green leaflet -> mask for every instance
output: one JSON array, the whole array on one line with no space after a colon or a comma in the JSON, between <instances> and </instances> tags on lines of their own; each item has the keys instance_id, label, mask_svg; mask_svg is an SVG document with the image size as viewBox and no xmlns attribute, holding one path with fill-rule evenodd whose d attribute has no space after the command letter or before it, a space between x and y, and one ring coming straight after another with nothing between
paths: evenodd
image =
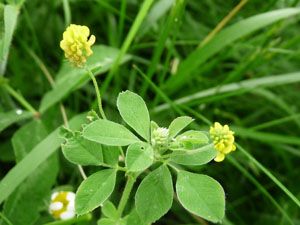
<instances>
[{"instance_id":1,"label":"green leaflet","mask_svg":"<svg viewBox=\"0 0 300 225\"><path fill-rule=\"evenodd\" d=\"M139 141L139 140L133 133L123 126L114 122L106 120L96 120L98 121L93 122L85 127L82 133L84 138L93 141L106 145L113 146L125 146Z\"/></svg>"},{"instance_id":2,"label":"green leaflet","mask_svg":"<svg viewBox=\"0 0 300 225\"><path fill-rule=\"evenodd\" d=\"M96 208L106 200L111 194L114 188L116 179L116 170L112 169L105 169L107 170L102 170L93 174L83 181L79 187L76 194L75 201L75 206L76 214L81 215L85 214L91 211Z\"/></svg>"},{"instance_id":3,"label":"green leaflet","mask_svg":"<svg viewBox=\"0 0 300 225\"><path fill-rule=\"evenodd\" d=\"M207 163L217 156L217 152L214 148L213 145L209 144L210 145L206 145L197 149L188 151L183 154L171 157L171 160L176 163L184 165L202 165Z\"/></svg>"},{"instance_id":4,"label":"green leaflet","mask_svg":"<svg viewBox=\"0 0 300 225\"><path fill-rule=\"evenodd\" d=\"M192 122L194 120L190 117L186 116L181 116L183 117L178 117L172 121L169 127L169 139L170 139L174 138L177 134Z\"/></svg>"},{"instance_id":5,"label":"green leaflet","mask_svg":"<svg viewBox=\"0 0 300 225\"><path fill-rule=\"evenodd\" d=\"M109 201L106 201L102 208L101 209L102 214L107 217L111 219L117 219L118 216L116 207L115 207L113 203Z\"/></svg>"},{"instance_id":6,"label":"green leaflet","mask_svg":"<svg viewBox=\"0 0 300 225\"><path fill-rule=\"evenodd\" d=\"M150 142L150 118L148 110L146 104L142 98L138 95L134 93L129 91L125 91L120 93L117 100L117 106L120 113L120 114L125 122L129 125L140 135L147 141Z\"/></svg>"},{"instance_id":7,"label":"green leaflet","mask_svg":"<svg viewBox=\"0 0 300 225\"><path fill-rule=\"evenodd\" d=\"M72 137L68 138L66 138L66 143L62 145L62 150L66 159L73 163L83 165L101 165L103 162L103 158L102 147L99 143L87 140L82 137L80 132L75 131Z\"/></svg>"},{"instance_id":8,"label":"green leaflet","mask_svg":"<svg viewBox=\"0 0 300 225\"><path fill-rule=\"evenodd\" d=\"M134 208L130 213L128 217L127 224L128 225L147 225L151 223L144 223L139 216L136 211L136 208Z\"/></svg>"},{"instance_id":9,"label":"green leaflet","mask_svg":"<svg viewBox=\"0 0 300 225\"><path fill-rule=\"evenodd\" d=\"M224 191L221 185L216 181L210 177L205 175L196 174L185 171L178 171L178 176L176 186L176 190L178 198L183 207L189 211L207 220L214 222L220 222L224 216L225 212L225 196Z\"/></svg>"},{"instance_id":10,"label":"green leaflet","mask_svg":"<svg viewBox=\"0 0 300 225\"><path fill-rule=\"evenodd\" d=\"M136 209L139 216L141 220L142 220L146 223L152 223L160 218L169 211L172 205L173 199L173 191L172 178L170 173L168 169L164 164L158 168L150 173L141 183L136 193L135 200Z\"/></svg>"},{"instance_id":11,"label":"green leaflet","mask_svg":"<svg viewBox=\"0 0 300 225\"><path fill-rule=\"evenodd\" d=\"M153 162L154 155L153 149L149 144L142 142L138 142L129 146L127 150L126 157L126 166L129 171L133 171L137 172L138 171L142 171L148 168Z\"/></svg>"}]
</instances>

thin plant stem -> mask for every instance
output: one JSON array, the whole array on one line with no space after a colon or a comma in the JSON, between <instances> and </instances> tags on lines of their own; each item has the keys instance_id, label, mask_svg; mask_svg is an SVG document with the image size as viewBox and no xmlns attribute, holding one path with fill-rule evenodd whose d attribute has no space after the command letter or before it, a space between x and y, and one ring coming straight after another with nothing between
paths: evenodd
<instances>
[{"instance_id":1,"label":"thin plant stem","mask_svg":"<svg viewBox=\"0 0 300 225\"><path fill-rule=\"evenodd\" d=\"M31 103L28 103L26 99L18 93L8 84L3 84L3 87L7 90L9 94L15 98L24 108L31 112L36 116L40 115L39 114L39 112L33 108L30 104Z\"/></svg>"},{"instance_id":2,"label":"thin plant stem","mask_svg":"<svg viewBox=\"0 0 300 225\"><path fill-rule=\"evenodd\" d=\"M93 82L95 89L97 97L97 99L99 110L101 115L104 120L107 120L107 118L103 109L102 104L101 96L99 87L94 75L93 74L90 69L86 66L85 68ZM120 153L123 159L125 160L125 155L123 150L122 147L118 146Z\"/></svg>"},{"instance_id":3,"label":"thin plant stem","mask_svg":"<svg viewBox=\"0 0 300 225\"><path fill-rule=\"evenodd\" d=\"M107 118L104 112L102 105L102 103L100 91L95 77L89 68L86 66L85 68L93 82L96 92L98 104L98 107L101 115L103 119L107 120Z\"/></svg>"},{"instance_id":4,"label":"thin plant stem","mask_svg":"<svg viewBox=\"0 0 300 225\"><path fill-rule=\"evenodd\" d=\"M138 176L130 175L129 175L126 183L124 191L121 198L120 202L118 206L117 213L119 219L120 219L124 210L130 195L131 191L136 180L136 177Z\"/></svg>"},{"instance_id":5,"label":"thin plant stem","mask_svg":"<svg viewBox=\"0 0 300 225\"><path fill-rule=\"evenodd\" d=\"M212 39L227 23L244 5L249 1L247 0L242 0L235 8L231 10L229 14L218 24L198 46L199 48L202 47Z\"/></svg>"},{"instance_id":6,"label":"thin plant stem","mask_svg":"<svg viewBox=\"0 0 300 225\"><path fill-rule=\"evenodd\" d=\"M11 221L1 212L0 211L0 216L3 220L4 221L9 225L13 225Z\"/></svg>"},{"instance_id":7,"label":"thin plant stem","mask_svg":"<svg viewBox=\"0 0 300 225\"><path fill-rule=\"evenodd\" d=\"M79 168L80 173L84 180L88 179L87 178L87 177L84 171L82 166L79 164L77 164L78 170Z\"/></svg>"}]
</instances>

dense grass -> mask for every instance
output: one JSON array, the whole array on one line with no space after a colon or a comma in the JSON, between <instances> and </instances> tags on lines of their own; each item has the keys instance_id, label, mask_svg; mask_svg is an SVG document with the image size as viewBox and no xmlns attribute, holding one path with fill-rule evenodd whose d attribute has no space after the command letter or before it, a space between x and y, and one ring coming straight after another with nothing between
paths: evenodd
<instances>
[{"instance_id":1,"label":"dense grass","mask_svg":"<svg viewBox=\"0 0 300 225\"><path fill-rule=\"evenodd\" d=\"M238 150L222 163L211 163L205 166L189 167L190 171L208 174L223 184L226 194L226 214L223 224L300 224L299 202L300 194L299 168L300 122L299 52L300 44L298 0L265 1L249 0L212 38L205 39L209 34L238 4L238 0L176 0L145 1L131 0L97 0L93 1L67 0L31 0L19 5L20 9L8 56L6 70L0 77L0 124L2 130L0 137L0 176L5 182L0 183L0 198L2 203L35 170L39 163L44 164L45 155L56 152L58 158L54 159L56 171L51 182L54 189L65 184L68 190L76 190L82 179L76 167L65 160L58 148L61 140L53 137L53 131L63 123L59 103L64 105L69 118L92 109L98 110L93 85L81 71L67 66L60 70L65 60L59 44L66 26L70 23L87 25L96 37L96 43L114 48L96 48L90 67L97 75L103 98L105 112L110 120L121 121L115 106L117 95L120 91L129 89L143 96L151 113L152 119L165 127L178 115L188 115L196 118L195 128L209 129L209 124L215 121L228 124L236 131ZM16 99L6 85L7 79L11 88L23 96L34 109L41 112L40 121L45 125L45 133L38 137L29 137L23 143L28 146L32 138L48 153L34 156L35 162L28 161L18 168L15 163L21 161L14 153L12 139L19 130L34 119L31 113L24 112L20 119L8 113L18 109L29 110ZM175 200L172 209L157 224L210 224L187 212ZM38 202L37 209L40 213L35 224L42 224L52 221L43 202ZM121 176L111 200L117 203L124 186L124 180ZM102 70L96 63L108 57L116 59L108 68ZM60 86L51 94L52 86L46 78L49 73ZM0 19L0 38L4 39L4 21ZM96 210L93 221L87 224L95 224L100 211ZM91 174L96 169L85 167L86 174ZM71 84L70 90L63 94L61 89ZM23 203L30 200L35 194L24 198ZM4 10L1 5L0 15L3 19ZM51 133L50 139L41 141ZM79 129L80 125L75 122L74 126ZM69 84L64 83L69 75ZM14 1L7 1L14 5ZM12 214L5 217L11 218Z\"/></svg>"}]
</instances>

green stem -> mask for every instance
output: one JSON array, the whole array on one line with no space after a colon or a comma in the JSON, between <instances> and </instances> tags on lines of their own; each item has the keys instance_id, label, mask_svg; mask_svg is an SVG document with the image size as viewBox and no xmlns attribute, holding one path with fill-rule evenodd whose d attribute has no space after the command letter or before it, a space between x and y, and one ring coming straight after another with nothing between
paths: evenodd
<instances>
[{"instance_id":1,"label":"green stem","mask_svg":"<svg viewBox=\"0 0 300 225\"><path fill-rule=\"evenodd\" d=\"M9 225L13 225L10 221L4 214L0 212L0 218L4 219L2 220L4 221Z\"/></svg>"},{"instance_id":2,"label":"green stem","mask_svg":"<svg viewBox=\"0 0 300 225\"><path fill-rule=\"evenodd\" d=\"M136 177L138 176L130 175L129 174L126 184L125 188L123 193L117 210L118 216L119 220L120 219L124 210L130 195L131 191L136 180Z\"/></svg>"},{"instance_id":3,"label":"green stem","mask_svg":"<svg viewBox=\"0 0 300 225\"><path fill-rule=\"evenodd\" d=\"M34 109L24 98L11 87L10 86L9 84L3 84L3 86L9 93L11 95L25 108L29 111L33 113L34 115L38 115L39 114L37 110Z\"/></svg>"},{"instance_id":4,"label":"green stem","mask_svg":"<svg viewBox=\"0 0 300 225\"><path fill-rule=\"evenodd\" d=\"M98 104L99 110L102 117L102 118L106 120L107 119L104 112L102 105L102 102L100 93L98 85L96 80L95 77L91 71L88 67L85 67L85 68L93 82L96 92Z\"/></svg>"},{"instance_id":5,"label":"green stem","mask_svg":"<svg viewBox=\"0 0 300 225\"><path fill-rule=\"evenodd\" d=\"M120 171L126 172L127 174L128 170L124 167L122 167L117 165L117 168L116 169Z\"/></svg>"},{"instance_id":6,"label":"green stem","mask_svg":"<svg viewBox=\"0 0 300 225\"><path fill-rule=\"evenodd\" d=\"M101 96L98 84L95 78L95 77L89 68L86 66L85 68L93 82L96 92L98 104L99 110L101 115L104 120L107 120L107 118L105 114L103 109L102 104ZM123 151L122 147L118 146L120 152L122 157L123 157L124 161L125 159L125 155Z\"/></svg>"}]
</instances>

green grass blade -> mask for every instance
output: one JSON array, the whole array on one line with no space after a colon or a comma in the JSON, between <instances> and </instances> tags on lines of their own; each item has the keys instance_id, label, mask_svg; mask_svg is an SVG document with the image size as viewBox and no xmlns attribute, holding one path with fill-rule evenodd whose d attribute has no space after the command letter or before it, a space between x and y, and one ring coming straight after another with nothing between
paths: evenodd
<instances>
[{"instance_id":1,"label":"green grass blade","mask_svg":"<svg viewBox=\"0 0 300 225\"><path fill-rule=\"evenodd\" d=\"M176 104L181 104L188 103L195 100L220 94L235 92L240 93L241 90L245 93L252 91L256 88L261 87L271 87L288 84L295 83L300 81L300 72L296 72L294 73L284 74L265 77L253 79L246 80L239 82L231 83L226 85L214 87L209 89L204 90L188 96L178 99L173 102ZM169 108L169 104L163 104L155 107L155 112L159 112Z\"/></svg>"},{"instance_id":2,"label":"green grass blade","mask_svg":"<svg viewBox=\"0 0 300 225\"><path fill-rule=\"evenodd\" d=\"M235 131L236 135L241 137L254 139L263 142L279 143L296 145L300 145L300 138L296 136L290 136L278 134L264 132L254 131L253 130L240 127L236 127L232 126L232 129Z\"/></svg>"},{"instance_id":3,"label":"green grass blade","mask_svg":"<svg viewBox=\"0 0 300 225\"><path fill-rule=\"evenodd\" d=\"M137 37L140 38L144 36L154 24L156 24L159 19L167 13L167 11L171 8L175 1L176 0L158 0L153 6L146 17L145 18L142 24L140 29L137 34Z\"/></svg>"},{"instance_id":4,"label":"green grass blade","mask_svg":"<svg viewBox=\"0 0 300 225\"><path fill-rule=\"evenodd\" d=\"M274 205L282 214L287 220L291 225L295 224L288 214L281 206L272 196L264 187L264 186L259 183L241 164L231 156L227 156L228 161L239 170L262 192Z\"/></svg>"},{"instance_id":5,"label":"green grass blade","mask_svg":"<svg viewBox=\"0 0 300 225\"><path fill-rule=\"evenodd\" d=\"M135 65L132 66L137 70L137 71L145 80L155 91L160 97L172 107L179 115L183 116L186 114L175 104L174 103L160 88L155 85L155 83L150 80L145 73L143 73L141 69L140 69Z\"/></svg>"},{"instance_id":6,"label":"green grass blade","mask_svg":"<svg viewBox=\"0 0 300 225\"><path fill-rule=\"evenodd\" d=\"M63 0L63 5L65 20L65 25L66 27L70 25L71 23L72 18L71 13L70 7L69 0Z\"/></svg>"},{"instance_id":7,"label":"green grass blade","mask_svg":"<svg viewBox=\"0 0 300 225\"><path fill-rule=\"evenodd\" d=\"M296 196L288 190L288 188L279 181L273 174L260 163L250 154L246 151L243 147L236 143L237 148L251 161L263 172L281 189L299 208L300 206L300 202Z\"/></svg>"},{"instance_id":8,"label":"green grass blade","mask_svg":"<svg viewBox=\"0 0 300 225\"><path fill-rule=\"evenodd\" d=\"M287 103L279 96L270 91L263 89L256 89L258 90L254 90L253 93L257 94L267 99L275 104L284 111L288 114L293 116L295 114L290 105ZM300 120L296 117L294 117L294 119L299 128L300 126Z\"/></svg>"},{"instance_id":9,"label":"green grass blade","mask_svg":"<svg viewBox=\"0 0 300 225\"><path fill-rule=\"evenodd\" d=\"M145 0L135 19L133 24L123 44L122 45L120 52L104 82L101 88L101 93L105 93L111 80L113 77L123 57L127 51L131 44L142 22L147 14L148 11L153 2L153 0Z\"/></svg>"},{"instance_id":10,"label":"green grass blade","mask_svg":"<svg viewBox=\"0 0 300 225\"><path fill-rule=\"evenodd\" d=\"M19 8L16 6L10 5L6 5L4 9L4 34L3 38L0 42L0 76L3 76L5 72L9 50L13 35L17 22L17 20L19 12Z\"/></svg>"},{"instance_id":11,"label":"green grass blade","mask_svg":"<svg viewBox=\"0 0 300 225\"><path fill-rule=\"evenodd\" d=\"M123 35L124 22L126 13L126 8L127 4L126 0L122 0L121 2L121 6L120 15L118 26L117 41L117 45L118 47L120 42L121 42Z\"/></svg>"},{"instance_id":12,"label":"green grass blade","mask_svg":"<svg viewBox=\"0 0 300 225\"><path fill-rule=\"evenodd\" d=\"M186 1L180 0L176 0L176 2L171 11L166 24L159 37L157 45L154 51L154 55L153 56L147 72L147 76L151 79L156 70L167 41L171 32L174 32L174 27L176 23L181 23L181 17L183 13L186 3ZM141 89L141 96L144 97L148 87L148 83L144 83Z\"/></svg>"},{"instance_id":13,"label":"green grass blade","mask_svg":"<svg viewBox=\"0 0 300 225\"><path fill-rule=\"evenodd\" d=\"M278 21L282 19L290 17L296 15L300 13L300 9L296 8L286 8L265 13L254 16L241 21L223 30L215 36L211 41L201 48L199 48L194 51L181 63L175 76L173 76L166 82L165 87L169 87L167 92L172 93L177 90L181 87L192 78L192 72L196 69L208 59L230 44L239 39L255 31Z\"/></svg>"},{"instance_id":14,"label":"green grass blade","mask_svg":"<svg viewBox=\"0 0 300 225\"><path fill-rule=\"evenodd\" d=\"M279 125L283 123L288 122L297 118L300 118L300 114L294 114L294 115L278 119L266 122L250 128L252 130L257 130L255 131L267 128L274 126Z\"/></svg>"},{"instance_id":15,"label":"green grass blade","mask_svg":"<svg viewBox=\"0 0 300 225\"><path fill-rule=\"evenodd\" d=\"M27 111L17 110L18 111L0 112L0 132L2 131L11 125L15 123L26 119L33 118L33 113Z\"/></svg>"},{"instance_id":16,"label":"green grass blade","mask_svg":"<svg viewBox=\"0 0 300 225\"><path fill-rule=\"evenodd\" d=\"M64 141L63 138L59 138L59 127L49 135L41 142L23 159L9 171L6 175L0 182L0 204L28 177L37 167L41 164L54 152L55 152ZM70 120L69 122L71 129L80 129L82 124L86 122L85 115L79 115Z\"/></svg>"}]
</instances>

